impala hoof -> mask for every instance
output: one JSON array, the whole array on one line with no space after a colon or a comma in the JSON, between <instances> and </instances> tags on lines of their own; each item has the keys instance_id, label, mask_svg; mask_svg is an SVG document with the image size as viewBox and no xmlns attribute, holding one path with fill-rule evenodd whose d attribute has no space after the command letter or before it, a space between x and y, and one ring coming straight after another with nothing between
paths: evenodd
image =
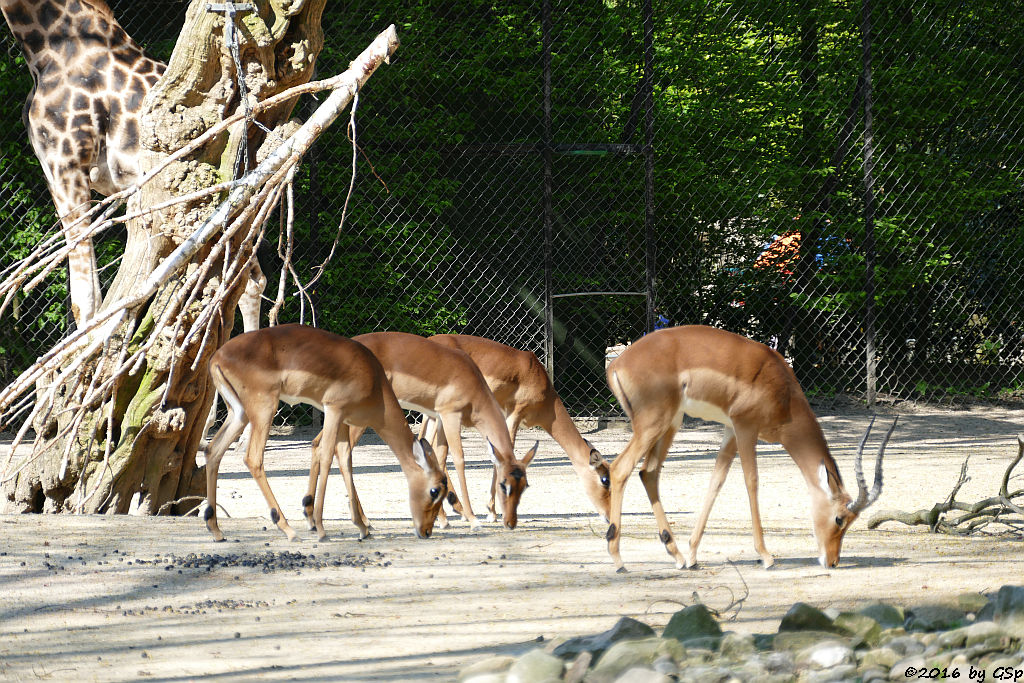
<instances>
[{"instance_id":1,"label":"impala hoof","mask_svg":"<svg viewBox=\"0 0 1024 683\"><path fill-rule=\"evenodd\" d=\"M616 569L616 573L620 574L624 574L629 572L628 571L625 567L626 566L621 566Z\"/></svg>"}]
</instances>

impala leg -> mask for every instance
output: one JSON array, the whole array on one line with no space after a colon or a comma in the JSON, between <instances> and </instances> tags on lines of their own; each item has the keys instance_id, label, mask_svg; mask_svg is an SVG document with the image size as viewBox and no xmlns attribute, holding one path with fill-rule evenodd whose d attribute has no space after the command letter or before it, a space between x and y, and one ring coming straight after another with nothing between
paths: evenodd
<instances>
[{"instance_id":1,"label":"impala leg","mask_svg":"<svg viewBox=\"0 0 1024 683\"><path fill-rule=\"evenodd\" d=\"M323 512L326 496L326 487L335 445L342 436L342 429L347 434L347 426L341 422L341 415L337 411L325 406L324 421L324 426L319 436L319 441L314 441L313 457L311 462L310 487L313 483L313 473L316 469L316 488L312 518L313 526L317 533L319 540L325 540L327 536L323 523ZM304 503L310 498L308 491Z\"/></svg>"},{"instance_id":2,"label":"impala leg","mask_svg":"<svg viewBox=\"0 0 1024 683\"><path fill-rule=\"evenodd\" d=\"M676 567L681 570L687 563L678 548L660 499L659 486L660 474L675 434L674 428L665 433L645 459L639 474L652 507L659 530L659 538L665 546L666 550L676 561Z\"/></svg>"},{"instance_id":3,"label":"impala leg","mask_svg":"<svg viewBox=\"0 0 1024 683\"><path fill-rule=\"evenodd\" d=\"M253 415L250 421L251 433L245 459L245 464L256 481L270 509L270 516L272 521L287 537L290 542L296 539L296 534L284 517L267 480L264 467L264 451L277 401L275 400L272 405L262 407L260 416Z\"/></svg>"},{"instance_id":4,"label":"impala leg","mask_svg":"<svg viewBox=\"0 0 1024 683\"><path fill-rule=\"evenodd\" d=\"M774 557L765 546L758 501L758 488L759 482L756 458L756 449L757 433L737 433L737 444L749 501L755 550L761 558L764 568L770 568L774 563Z\"/></svg>"},{"instance_id":5,"label":"impala leg","mask_svg":"<svg viewBox=\"0 0 1024 683\"><path fill-rule=\"evenodd\" d=\"M462 514L475 530L483 525L472 511L465 471L465 460L461 437L461 416L457 413L440 414L440 428L444 430L445 438L452 452L454 464L459 481L462 506Z\"/></svg>"},{"instance_id":6,"label":"impala leg","mask_svg":"<svg viewBox=\"0 0 1024 683\"><path fill-rule=\"evenodd\" d=\"M618 573L626 572L619 551L619 545L621 533L621 516L625 485L637 462L650 452L657 439L645 437L646 431L639 428L635 422L633 436L623 451L610 465L609 470L610 486L609 525L606 535L608 550Z\"/></svg>"},{"instance_id":7,"label":"impala leg","mask_svg":"<svg viewBox=\"0 0 1024 683\"><path fill-rule=\"evenodd\" d=\"M215 541L223 541L224 537L217 522L216 488L220 462L223 456L230 446L242 433L247 423L247 419L244 414L237 415L232 411L225 422L215 435L207 447L206 462L207 496L207 508L204 514L207 527L213 535Z\"/></svg>"},{"instance_id":8,"label":"impala leg","mask_svg":"<svg viewBox=\"0 0 1024 683\"><path fill-rule=\"evenodd\" d=\"M696 565L696 553L704 532L711 509L717 496L721 489L736 454L736 438L732 428L726 426L723 441L716 458L713 471L701 510L699 514L689 541L689 551L685 561L685 566L690 569Z\"/></svg>"},{"instance_id":9,"label":"impala leg","mask_svg":"<svg viewBox=\"0 0 1024 683\"><path fill-rule=\"evenodd\" d=\"M314 507L315 495L321 466L319 454L323 433L321 430L313 440L311 444L311 460L306 494L302 500L303 514L307 521L310 530L316 530L314 518ZM330 462L327 463L329 469Z\"/></svg>"},{"instance_id":10,"label":"impala leg","mask_svg":"<svg viewBox=\"0 0 1024 683\"><path fill-rule=\"evenodd\" d=\"M621 515L625 484L638 457L627 463L628 445L626 450L615 459L610 470L609 526L606 533L606 539L608 546L608 551L618 573L626 572L619 550L621 531Z\"/></svg>"},{"instance_id":11,"label":"impala leg","mask_svg":"<svg viewBox=\"0 0 1024 683\"><path fill-rule=\"evenodd\" d=\"M422 433L430 435L429 441L431 442L440 471L447 477L447 464L448 444L445 431L439 419L430 418L429 423ZM457 514L463 514L463 509L450 485L447 502ZM439 528L446 529L451 526L443 505L439 509L436 523Z\"/></svg>"},{"instance_id":12,"label":"impala leg","mask_svg":"<svg viewBox=\"0 0 1024 683\"><path fill-rule=\"evenodd\" d=\"M424 439L433 444L437 428L437 420L427 415L423 415L421 420L418 438Z\"/></svg>"},{"instance_id":13,"label":"impala leg","mask_svg":"<svg viewBox=\"0 0 1024 683\"><path fill-rule=\"evenodd\" d=\"M364 512L354 485L352 457L354 446L365 431L365 427L353 427L343 426L337 446L334 452L345 484L349 499L350 511L352 523L359 529L359 538L363 539L369 536L372 529Z\"/></svg>"}]
</instances>

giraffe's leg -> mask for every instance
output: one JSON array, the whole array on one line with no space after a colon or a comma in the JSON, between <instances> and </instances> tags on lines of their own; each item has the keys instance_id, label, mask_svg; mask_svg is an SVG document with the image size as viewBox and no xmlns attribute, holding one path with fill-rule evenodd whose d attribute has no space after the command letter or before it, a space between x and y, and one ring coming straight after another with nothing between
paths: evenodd
<instances>
[{"instance_id":1,"label":"giraffe's leg","mask_svg":"<svg viewBox=\"0 0 1024 683\"><path fill-rule=\"evenodd\" d=\"M238 302L238 309L242 316L244 332L250 332L259 329L262 296L267 284L267 280L257 261L254 260L244 291Z\"/></svg>"},{"instance_id":2,"label":"giraffe's leg","mask_svg":"<svg viewBox=\"0 0 1024 683\"><path fill-rule=\"evenodd\" d=\"M95 316L102 299L97 270L96 258L92 240L88 236L89 221L84 217L90 198L88 179L82 170L71 167L70 163L62 163L51 167L50 174L62 184L58 189L51 186L53 198L62 223L65 239L71 250L68 255L69 289L72 312L79 329ZM83 158L92 158L93 152L90 145L82 150Z\"/></svg>"},{"instance_id":3,"label":"giraffe's leg","mask_svg":"<svg viewBox=\"0 0 1024 683\"><path fill-rule=\"evenodd\" d=\"M737 445L736 438L732 428L726 426L721 446L716 457L713 471L705 497L693 531L689 540L689 550L685 562L687 569L696 566L696 553L701 540L714 502L724 483L727 474L735 457Z\"/></svg>"}]
</instances>

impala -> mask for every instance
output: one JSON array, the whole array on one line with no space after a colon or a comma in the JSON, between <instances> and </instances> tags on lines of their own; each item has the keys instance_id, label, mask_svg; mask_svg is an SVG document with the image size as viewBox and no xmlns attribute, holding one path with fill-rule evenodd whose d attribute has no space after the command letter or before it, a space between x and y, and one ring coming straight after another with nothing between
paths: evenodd
<instances>
[{"instance_id":1,"label":"impala","mask_svg":"<svg viewBox=\"0 0 1024 683\"><path fill-rule=\"evenodd\" d=\"M474 528L481 524L472 511L465 474L465 461L461 438L461 427L474 427L485 437L489 456L495 467L506 528L514 529L517 523L517 508L523 492L527 487L526 469L536 452L537 444L520 460L516 459L501 409L476 365L465 353L436 344L419 335L390 331L365 334L352 338L368 348L380 361L402 407L440 420L435 443L441 471L445 470L449 446L452 452L461 492L461 511ZM338 463L348 491L353 523L359 528L361 537L368 536L370 529L352 481L351 451L362 433L362 429L352 429L347 443L339 444ZM306 516L312 515L312 526L322 529L322 519L318 519L323 504L321 492L325 487L330 461L314 457L311 464L308 492L303 502ZM449 493L449 503L459 509L459 498ZM315 499L317 510L310 509Z\"/></svg>"},{"instance_id":2,"label":"impala","mask_svg":"<svg viewBox=\"0 0 1024 683\"><path fill-rule=\"evenodd\" d=\"M659 537L680 568L695 566L697 550L712 506L738 449L749 501L755 550L767 569L775 560L765 547L757 497L758 482L755 447L758 439L780 443L800 468L809 489L812 506L812 520L822 566L836 567L844 535L857 516L878 498L882 485L882 456L895 422L879 447L873 488L868 491L860 464L867 433L861 442L854 465L859 491L856 501L847 493L820 426L794 374L780 354L765 345L735 334L706 326L685 326L654 331L632 344L606 368L609 385L632 423L633 435L621 455L611 465L610 525L606 536L609 551L618 571L625 571L619 552L623 490L628 476L642 458L640 475L657 521ZM659 498L659 476L671 444L685 414L723 424L725 430L705 499L691 536L686 557L678 549Z\"/></svg>"},{"instance_id":3,"label":"impala","mask_svg":"<svg viewBox=\"0 0 1024 683\"><path fill-rule=\"evenodd\" d=\"M555 390L549 377L535 354L508 346L492 340L472 335L444 334L428 337L430 341L463 351L475 362L502 409L513 446L519 427L539 427L552 436L566 453L587 495L600 515L607 521L609 513L609 477L608 466L601 454L580 434ZM496 488L493 481L488 509L493 516Z\"/></svg>"},{"instance_id":4,"label":"impala","mask_svg":"<svg viewBox=\"0 0 1024 683\"><path fill-rule=\"evenodd\" d=\"M408 481L411 513L416 534L422 538L429 537L447 491L447 479L437 465L429 445L414 437L383 370L373 354L357 342L313 327L289 324L246 333L228 341L212 356L209 367L214 385L229 408L229 416L207 448L207 503L205 520L216 541L224 540L216 518L216 484L221 457L249 423L252 429L244 460L270 507L270 519L292 541L297 536L284 517L268 483L263 465L264 449L272 420L280 402L309 404L324 412L324 425L319 444L319 459L329 462L338 444L347 442L350 430L372 427L396 455ZM323 536L322 522L317 531Z\"/></svg>"}]
</instances>

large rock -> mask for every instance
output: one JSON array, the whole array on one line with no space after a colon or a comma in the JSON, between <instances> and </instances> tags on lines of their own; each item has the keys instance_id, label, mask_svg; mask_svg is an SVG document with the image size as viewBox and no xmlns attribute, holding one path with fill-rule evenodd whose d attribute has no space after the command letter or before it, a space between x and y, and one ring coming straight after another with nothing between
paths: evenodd
<instances>
[{"instance_id":1,"label":"large rock","mask_svg":"<svg viewBox=\"0 0 1024 683\"><path fill-rule=\"evenodd\" d=\"M628 670L615 679L615 683L673 683L674 679L665 674L646 667L635 667Z\"/></svg>"},{"instance_id":2,"label":"large rock","mask_svg":"<svg viewBox=\"0 0 1024 683\"><path fill-rule=\"evenodd\" d=\"M592 660L592 655L588 652L581 652L566 669L564 676L564 683L582 683Z\"/></svg>"},{"instance_id":3,"label":"large rock","mask_svg":"<svg viewBox=\"0 0 1024 683\"><path fill-rule=\"evenodd\" d=\"M901 635L884 641L884 644L895 652L901 657L906 657L921 654L925 652L926 646L916 637L905 635Z\"/></svg>"},{"instance_id":4,"label":"large rock","mask_svg":"<svg viewBox=\"0 0 1024 683\"><path fill-rule=\"evenodd\" d=\"M882 647L869 650L863 653L860 662L862 669L880 669L887 672L899 661L900 657L894 650L888 647Z\"/></svg>"},{"instance_id":5,"label":"large rock","mask_svg":"<svg viewBox=\"0 0 1024 683\"><path fill-rule=\"evenodd\" d=\"M992 602L994 607L993 620L1008 634L1017 638L1024 638L1024 586L1016 586L1004 585L999 590Z\"/></svg>"},{"instance_id":6,"label":"large rock","mask_svg":"<svg viewBox=\"0 0 1024 683\"><path fill-rule=\"evenodd\" d=\"M521 656L513 663L508 672L507 683L536 683L561 681L565 664L563 660L540 649L534 649Z\"/></svg>"},{"instance_id":7,"label":"large rock","mask_svg":"<svg viewBox=\"0 0 1024 683\"><path fill-rule=\"evenodd\" d=\"M905 621L905 615L902 609L883 603L874 603L860 610L859 613L870 617L876 621L883 629L895 628L902 627Z\"/></svg>"},{"instance_id":8,"label":"large rock","mask_svg":"<svg viewBox=\"0 0 1024 683\"><path fill-rule=\"evenodd\" d=\"M634 667L649 667L658 656L662 638L652 637L640 640L623 640L615 643L602 655L594 668L594 672L617 674Z\"/></svg>"},{"instance_id":9,"label":"large rock","mask_svg":"<svg viewBox=\"0 0 1024 683\"><path fill-rule=\"evenodd\" d=\"M839 632L832 620L820 610L802 602L794 604L782 619L779 628L779 632L796 631L812 631Z\"/></svg>"},{"instance_id":10,"label":"large rock","mask_svg":"<svg viewBox=\"0 0 1024 683\"><path fill-rule=\"evenodd\" d=\"M754 636L750 634L730 632L724 635L719 646L719 651L722 656L728 659L737 660L744 660L751 656L757 650Z\"/></svg>"},{"instance_id":11,"label":"large rock","mask_svg":"<svg viewBox=\"0 0 1024 683\"><path fill-rule=\"evenodd\" d=\"M553 654L564 659L572 659L582 652L589 652L596 660L617 641L628 639L638 639L650 637L656 635L654 629L644 623L628 617L622 617L612 628L604 632L597 634L572 638L564 642L553 650Z\"/></svg>"},{"instance_id":12,"label":"large rock","mask_svg":"<svg viewBox=\"0 0 1024 683\"><path fill-rule=\"evenodd\" d=\"M699 603L687 607L673 615L663 632L664 638L672 638L682 641L705 637L720 637L723 633L717 621L704 604Z\"/></svg>"},{"instance_id":13,"label":"large rock","mask_svg":"<svg viewBox=\"0 0 1024 683\"><path fill-rule=\"evenodd\" d=\"M808 668L816 670L829 669L842 665L855 663L854 651L845 643L833 640L825 640L817 643L801 651L796 657L797 668Z\"/></svg>"},{"instance_id":14,"label":"large rock","mask_svg":"<svg viewBox=\"0 0 1024 683\"><path fill-rule=\"evenodd\" d=\"M974 592L970 593L964 593L957 596L957 606L970 614L976 614L985 608L989 601L988 597L979 592Z\"/></svg>"},{"instance_id":15,"label":"large rock","mask_svg":"<svg viewBox=\"0 0 1024 683\"><path fill-rule=\"evenodd\" d=\"M470 681L481 680L488 675L501 674L502 678L516 660L510 656L504 655L502 656L493 656L475 663L464 668L460 673L457 679L459 683Z\"/></svg>"},{"instance_id":16,"label":"large rock","mask_svg":"<svg viewBox=\"0 0 1024 683\"><path fill-rule=\"evenodd\" d=\"M833 623L836 628L855 638L857 646L862 643L870 647L876 646L880 641L882 628L878 622L867 615L851 612L843 612L836 617Z\"/></svg>"},{"instance_id":17,"label":"large rock","mask_svg":"<svg viewBox=\"0 0 1024 683\"><path fill-rule=\"evenodd\" d=\"M837 634L829 631L786 631L776 634L773 640L773 650L780 651L799 652L822 641L837 640Z\"/></svg>"},{"instance_id":18,"label":"large rock","mask_svg":"<svg viewBox=\"0 0 1024 683\"><path fill-rule=\"evenodd\" d=\"M909 631L923 631L930 632L958 628L966 623L966 613L962 609L940 604L914 606L906 611L906 617L905 628Z\"/></svg>"}]
</instances>

